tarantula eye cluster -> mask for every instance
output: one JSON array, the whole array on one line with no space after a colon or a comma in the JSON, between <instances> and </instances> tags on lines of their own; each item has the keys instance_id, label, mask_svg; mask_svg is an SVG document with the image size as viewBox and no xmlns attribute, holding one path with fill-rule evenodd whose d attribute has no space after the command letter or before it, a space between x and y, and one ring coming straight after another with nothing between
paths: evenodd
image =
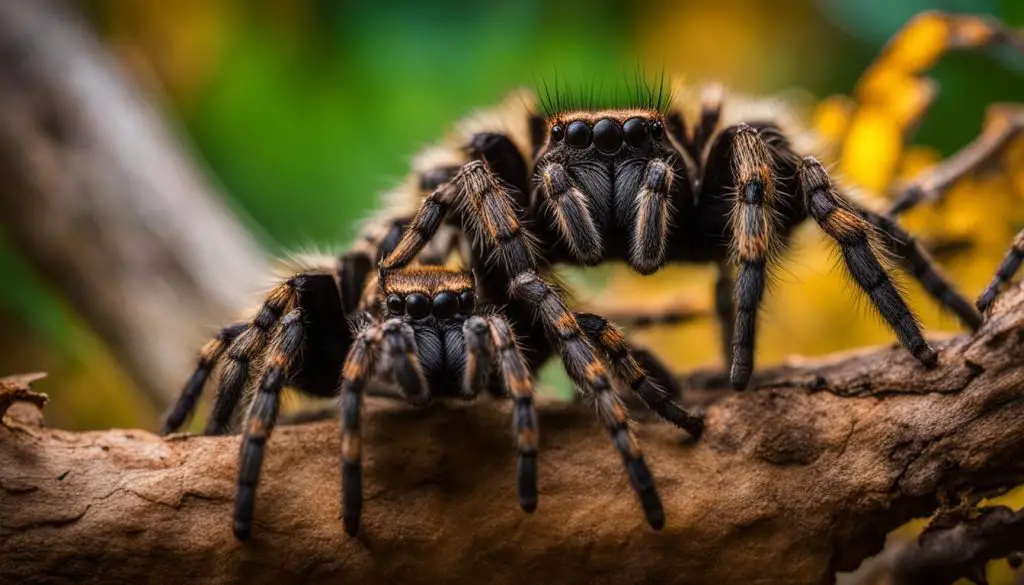
<instances>
[{"instance_id":1,"label":"tarantula eye cluster","mask_svg":"<svg viewBox=\"0 0 1024 585\"><path fill-rule=\"evenodd\" d=\"M432 298L421 292L413 292L404 296L397 294L390 294L386 301L388 312L393 317L398 317L406 315L415 320L425 319L431 315L438 319L450 319L459 314L466 315L472 314L475 309L475 296L472 290L466 290L459 293L448 291L441 291L435 294Z\"/></svg>"},{"instance_id":2,"label":"tarantula eye cluster","mask_svg":"<svg viewBox=\"0 0 1024 585\"><path fill-rule=\"evenodd\" d=\"M564 140L567 145L576 149L584 149L592 144L601 154L612 155L620 151L624 144L634 148L642 148L648 146L652 140L660 139L663 134L663 124L659 121L634 115L623 123L611 118L602 118L592 125L587 120L572 120L567 126L557 123L551 127L551 137L556 143Z\"/></svg>"}]
</instances>

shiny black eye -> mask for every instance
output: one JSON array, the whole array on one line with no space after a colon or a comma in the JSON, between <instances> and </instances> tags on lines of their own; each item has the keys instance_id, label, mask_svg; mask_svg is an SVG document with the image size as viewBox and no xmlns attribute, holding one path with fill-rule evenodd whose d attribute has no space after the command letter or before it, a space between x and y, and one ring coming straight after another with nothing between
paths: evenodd
<instances>
[{"instance_id":1,"label":"shiny black eye","mask_svg":"<svg viewBox=\"0 0 1024 585\"><path fill-rule=\"evenodd\" d=\"M631 147L642 147L648 144L650 137L650 131L648 123L644 118L634 117L626 121L623 127L625 136L625 140Z\"/></svg>"},{"instance_id":2,"label":"shiny black eye","mask_svg":"<svg viewBox=\"0 0 1024 585\"><path fill-rule=\"evenodd\" d=\"M609 119L602 119L594 126L593 133L594 144L598 151L604 154L613 154L619 150L622 145L623 135L622 130L617 122Z\"/></svg>"},{"instance_id":3,"label":"shiny black eye","mask_svg":"<svg viewBox=\"0 0 1024 585\"><path fill-rule=\"evenodd\" d=\"M392 315L400 315L404 313L405 307L405 301L400 295L389 295L386 302L388 310Z\"/></svg>"},{"instance_id":4,"label":"shiny black eye","mask_svg":"<svg viewBox=\"0 0 1024 585\"><path fill-rule=\"evenodd\" d=\"M448 292L441 292L434 297L433 302L433 313L436 318L443 319L449 319L455 316L459 308L459 299L454 293Z\"/></svg>"},{"instance_id":5,"label":"shiny black eye","mask_svg":"<svg viewBox=\"0 0 1024 585\"><path fill-rule=\"evenodd\" d=\"M422 319L428 316L431 311L431 302L428 297L420 293L411 293L405 298L406 308L406 313L413 319Z\"/></svg>"},{"instance_id":6,"label":"shiny black eye","mask_svg":"<svg viewBox=\"0 0 1024 585\"><path fill-rule=\"evenodd\" d=\"M551 136L552 140L556 141L560 141L564 136L564 130L563 126L555 124L551 129Z\"/></svg>"},{"instance_id":7,"label":"shiny black eye","mask_svg":"<svg viewBox=\"0 0 1024 585\"><path fill-rule=\"evenodd\" d=\"M567 144L575 148L584 148L589 145L591 141L592 133L590 126L585 122L577 120L569 124L566 133L565 139Z\"/></svg>"},{"instance_id":8,"label":"shiny black eye","mask_svg":"<svg viewBox=\"0 0 1024 585\"><path fill-rule=\"evenodd\" d=\"M466 290L460 294L459 301L460 306L459 309L462 314L472 314L475 309L475 296L473 291Z\"/></svg>"},{"instance_id":9,"label":"shiny black eye","mask_svg":"<svg viewBox=\"0 0 1024 585\"><path fill-rule=\"evenodd\" d=\"M650 132L654 139L658 139L662 137L663 133L663 126L661 122L656 120L650 124Z\"/></svg>"}]
</instances>

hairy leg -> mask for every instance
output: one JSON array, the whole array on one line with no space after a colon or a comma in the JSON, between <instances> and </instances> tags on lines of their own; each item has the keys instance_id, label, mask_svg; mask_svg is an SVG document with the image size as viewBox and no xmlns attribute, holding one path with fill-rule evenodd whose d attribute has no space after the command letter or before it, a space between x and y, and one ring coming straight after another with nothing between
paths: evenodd
<instances>
[{"instance_id":1,"label":"hairy leg","mask_svg":"<svg viewBox=\"0 0 1024 585\"><path fill-rule=\"evenodd\" d=\"M520 506L525 511L534 512L538 503L537 472L537 456L539 443L538 424L534 403L534 389L533 378L510 327L503 317L493 315L488 317L474 316L467 320L463 328L467 346L470 350L470 362L467 367L466 383L473 386L466 392L476 396L486 385L486 377L481 376L480 367L493 363L501 378L504 388L513 401L513 428L516 436L517 454L517 490Z\"/></svg>"},{"instance_id":2,"label":"hairy leg","mask_svg":"<svg viewBox=\"0 0 1024 585\"><path fill-rule=\"evenodd\" d=\"M641 451L629 427L625 409L620 399L612 388L610 379L601 363L586 340L578 322L559 295L533 271L524 271L513 278L510 287L511 296L536 307L537 314L554 339L558 340L563 364L567 373L576 386L594 399L599 416L621 456L632 486L638 496L647 521L656 531L664 526L664 510L655 487L653 478L645 462Z\"/></svg>"},{"instance_id":3,"label":"hairy leg","mask_svg":"<svg viewBox=\"0 0 1024 585\"><path fill-rule=\"evenodd\" d=\"M363 391L366 383L376 370L382 335L380 325L372 324L363 329L357 336L347 357L343 369L340 404L341 412L341 467L342 489L342 513L344 528L347 534L354 536L358 534L363 500L361 442L361 413L363 402Z\"/></svg>"},{"instance_id":4,"label":"hairy leg","mask_svg":"<svg viewBox=\"0 0 1024 585\"><path fill-rule=\"evenodd\" d=\"M301 310L295 309L288 313L281 321L272 338L268 355L268 368L261 379L243 431L234 514L234 534L238 540L245 541L250 537L255 499L255 491L259 478L266 446L277 418L281 391L298 356L303 342L303 326Z\"/></svg>"},{"instance_id":5,"label":"hairy leg","mask_svg":"<svg viewBox=\"0 0 1024 585\"><path fill-rule=\"evenodd\" d=\"M694 438L698 438L705 428L703 418L691 414L673 400L673 396L678 395L678 391L673 393L654 384L634 356L631 348L619 330L606 319L598 315L583 313L575 313L576 318L583 332L599 352L603 354L615 375L627 383L631 390L653 411L667 421L685 430Z\"/></svg>"},{"instance_id":6,"label":"hairy leg","mask_svg":"<svg viewBox=\"0 0 1024 585\"><path fill-rule=\"evenodd\" d=\"M1011 247L1007 252L990 284L986 288L977 301L977 308L984 313L992 305L999 293L1016 273L1024 259L1024 229L1016 235Z\"/></svg>"},{"instance_id":7,"label":"hairy leg","mask_svg":"<svg viewBox=\"0 0 1024 585\"><path fill-rule=\"evenodd\" d=\"M773 217L776 204L776 178L772 169L772 160L768 149L757 130L745 124L736 127L731 156L736 188L734 207L731 223L734 256L738 265L735 292L736 317L732 345L731 383L736 390L746 389L753 370L757 314L767 282L767 267L775 253L777 236Z\"/></svg>"},{"instance_id":8,"label":"hairy leg","mask_svg":"<svg viewBox=\"0 0 1024 585\"><path fill-rule=\"evenodd\" d=\"M264 351L272 332L284 314L293 307L298 297L297 289L302 283L302 276L296 276L276 286L261 305L255 316L239 334L235 340L227 349L219 379L219 386L211 416L206 428L206 434L220 435L229 432L231 419L241 400L243 392L248 382L252 365Z\"/></svg>"},{"instance_id":9,"label":"hairy leg","mask_svg":"<svg viewBox=\"0 0 1024 585\"><path fill-rule=\"evenodd\" d=\"M727 368L731 366L733 359L733 343L736 314L733 292L735 287L735 283L732 273L732 266L722 261L718 266L718 273L714 288L715 306L715 312L718 320L723 354L723 362Z\"/></svg>"},{"instance_id":10,"label":"hairy leg","mask_svg":"<svg viewBox=\"0 0 1024 585\"><path fill-rule=\"evenodd\" d=\"M798 171L802 191L808 211L824 232L839 245L847 268L857 284L869 297L872 303L896 335L900 342L923 364L930 367L936 365L938 357L934 349L925 341L916 317L908 307L879 260L873 241L874 227L834 191L828 174L819 162L812 157L806 157Z\"/></svg>"},{"instance_id":11,"label":"hairy leg","mask_svg":"<svg viewBox=\"0 0 1024 585\"><path fill-rule=\"evenodd\" d=\"M225 327L212 339L205 344L198 354L196 369L190 377L173 407L166 417L160 433L165 435L178 430L193 413L197 402L202 392L209 375L227 348L231 345L241 332L248 327L248 323L242 322Z\"/></svg>"},{"instance_id":12,"label":"hairy leg","mask_svg":"<svg viewBox=\"0 0 1024 585\"><path fill-rule=\"evenodd\" d=\"M958 291L953 283L942 273L937 264L912 235L903 228L893 218L863 209L858 209L861 215L883 234L883 241L894 257L898 259L916 280L920 282L927 292L943 306L954 313L962 323L972 330L977 330L982 322L982 317L972 304Z\"/></svg>"}]
</instances>

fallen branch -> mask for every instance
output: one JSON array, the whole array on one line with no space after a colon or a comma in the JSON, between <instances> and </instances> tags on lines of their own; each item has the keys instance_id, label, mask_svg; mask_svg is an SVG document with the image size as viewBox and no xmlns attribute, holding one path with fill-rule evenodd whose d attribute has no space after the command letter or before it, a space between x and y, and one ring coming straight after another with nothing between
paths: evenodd
<instances>
[{"instance_id":1,"label":"fallen branch","mask_svg":"<svg viewBox=\"0 0 1024 585\"><path fill-rule=\"evenodd\" d=\"M942 494L1003 492L1024 478L1024 290L1008 292L976 337L961 336L940 343L940 367L927 372L900 348L878 349L765 371L762 390L726 395L709 406L706 435L694 445L663 423L640 424L638 432L666 505L668 523L661 534L646 528L612 447L587 408L549 407L542 411L541 496L538 512L527 516L516 507L508 404L438 405L421 412L385 401L370 401L365 420L366 500L363 533L357 540L344 536L339 519L338 431L332 422L279 427L273 436L258 496L253 541L241 545L230 534L238 437L162 439L143 431L69 432L18 425L0 431L0 580L20 583L45 574L52 582L249 583L297 582L550 584L603 582L827 584L836 571L848 571L881 548L886 533L910 519L932 514Z\"/></svg>"}]
</instances>

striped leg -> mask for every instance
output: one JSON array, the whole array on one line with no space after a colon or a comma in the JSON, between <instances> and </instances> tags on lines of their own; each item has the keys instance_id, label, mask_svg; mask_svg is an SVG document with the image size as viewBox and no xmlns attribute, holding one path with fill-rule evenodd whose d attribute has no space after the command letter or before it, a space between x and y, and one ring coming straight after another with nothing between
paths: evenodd
<instances>
[{"instance_id":1,"label":"striped leg","mask_svg":"<svg viewBox=\"0 0 1024 585\"><path fill-rule=\"evenodd\" d=\"M166 417L161 432L165 435L178 430L193 413L197 402L202 392L212 370L225 351L249 324L243 322L234 324L224 328L212 339L205 344L198 354L196 368L183 389L177 401Z\"/></svg>"},{"instance_id":2,"label":"striped leg","mask_svg":"<svg viewBox=\"0 0 1024 585\"><path fill-rule=\"evenodd\" d=\"M977 302L978 309L983 312L988 310L1000 292L1018 270L1024 258L1024 229L1017 234L1011 247L1002 261L993 279L979 298Z\"/></svg>"},{"instance_id":3,"label":"striped leg","mask_svg":"<svg viewBox=\"0 0 1024 585\"><path fill-rule=\"evenodd\" d=\"M554 339L558 341L565 370L576 386L595 400L598 413L622 458L632 487L638 496L647 521L656 530L662 529L665 521L663 507L655 487L653 478L645 462L641 451L630 430L625 409L620 399L613 390L608 375L585 338L578 322L555 291L533 271L523 271L513 278L510 287L511 296L535 307L539 316Z\"/></svg>"},{"instance_id":4,"label":"striped leg","mask_svg":"<svg viewBox=\"0 0 1024 585\"><path fill-rule=\"evenodd\" d=\"M735 305L733 295L735 284L732 273L732 266L725 262L721 262L718 266L718 276L716 280L714 289L715 307L715 313L718 320L723 354L723 363L728 367L732 364L733 358L732 347L736 314Z\"/></svg>"},{"instance_id":5,"label":"striped leg","mask_svg":"<svg viewBox=\"0 0 1024 585\"><path fill-rule=\"evenodd\" d=\"M347 534L354 536L358 534L363 500L360 420L363 401L363 391L366 383L375 372L383 334L380 325L372 324L363 329L356 338L347 356L343 369L340 404L341 412L341 456L342 512L344 528Z\"/></svg>"},{"instance_id":6,"label":"striped leg","mask_svg":"<svg viewBox=\"0 0 1024 585\"><path fill-rule=\"evenodd\" d=\"M538 422L533 400L534 394L533 378L510 327L503 317L495 315L487 317L474 316L467 320L463 328L470 359L467 365L466 380L471 386L466 389L466 394L477 395L486 385L486 378L481 376L481 366L493 362L501 377L504 388L513 401L513 427L515 432L517 448L517 491L520 507L528 513L536 510L538 499L538 486L537 454L539 445Z\"/></svg>"},{"instance_id":7,"label":"striped leg","mask_svg":"<svg viewBox=\"0 0 1024 585\"><path fill-rule=\"evenodd\" d=\"M698 438L704 429L704 422L701 417L692 415L674 401L666 390L655 385L636 360L626 340L618 329L601 316L583 313L575 313L576 318L581 328L591 342L605 357L616 377L625 381L633 392L637 394L651 410L666 420L690 433L694 438Z\"/></svg>"},{"instance_id":8,"label":"striped leg","mask_svg":"<svg viewBox=\"0 0 1024 585\"><path fill-rule=\"evenodd\" d=\"M238 540L245 541L250 537L255 499L255 490L258 483L266 446L274 426L279 408L280 392L289 376L302 347L304 333L301 310L295 308L283 318L273 336L268 354L268 367L260 381L255 398L250 408L242 439L234 515L234 534Z\"/></svg>"},{"instance_id":9,"label":"striped leg","mask_svg":"<svg viewBox=\"0 0 1024 585\"><path fill-rule=\"evenodd\" d=\"M972 304L958 291L953 283L942 274L937 264L913 236L899 225L894 219L868 210L858 209L861 215L866 219L885 236L883 240L895 258L901 262L915 279L919 281L927 292L943 306L953 312L961 322L973 331L978 329L982 322L982 317Z\"/></svg>"},{"instance_id":10,"label":"striped leg","mask_svg":"<svg viewBox=\"0 0 1024 585\"><path fill-rule=\"evenodd\" d=\"M278 323L282 315L294 305L298 296L297 289L301 284L302 275L298 275L276 286L259 308L256 315L238 335L234 342L227 348L224 365L220 374L219 387L212 414L206 429L206 434L220 435L229 432L232 416L240 401L249 377L252 362L258 358L264 350L272 330Z\"/></svg>"},{"instance_id":11,"label":"striped leg","mask_svg":"<svg viewBox=\"0 0 1024 585\"><path fill-rule=\"evenodd\" d=\"M413 260L423 249L438 230L450 211L458 196L459 174L450 181L443 184L427 197L423 201L419 209L406 229L392 252L381 262L381 266L386 269L391 269L403 267Z\"/></svg>"},{"instance_id":12,"label":"striped leg","mask_svg":"<svg viewBox=\"0 0 1024 585\"><path fill-rule=\"evenodd\" d=\"M495 176L482 161L471 161L465 165L451 181L441 186L425 200L394 251L383 261L382 266L387 269L402 267L415 258L434 235L453 205L464 211L464 216L471 229L484 239L488 249L492 249L502 265L514 274L536 266L534 238L521 226L517 204Z\"/></svg>"},{"instance_id":13,"label":"striped leg","mask_svg":"<svg viewBox=\"0 0 1024 585\"><path fill-rule=\"evenodd\" d=\"M753 370L757 312L766 286L767 276L766 269L775 252L777 235L773 221L773 213L776 203L775 177L772 168L772 161L768 149L756 129L741 123L736 129L731 152L736 189L732 227L735 258L739 265L735 293L736 309L735 326L732 344L731 384L738 391L747 387Z\"/></svg>"},{"instance_id":14,"label":"striped leg","mask_svg":"<svg viewBox=\"0 0 1024 585\"><path fill-rule=\"evenodd\" d=\"M930 367L936 365L938 357L934 349L929 346L923 337L919 324L883 267L874 248L875 228L834 191L828 174L818 161L812 157L806 157L797 171L806 206L810 214L826 234L836 241L840 247L847 268L859 287L866 292L874 306L896 334L901 344L905 347L923 364Z\"/></svg>"}]
</instances>

